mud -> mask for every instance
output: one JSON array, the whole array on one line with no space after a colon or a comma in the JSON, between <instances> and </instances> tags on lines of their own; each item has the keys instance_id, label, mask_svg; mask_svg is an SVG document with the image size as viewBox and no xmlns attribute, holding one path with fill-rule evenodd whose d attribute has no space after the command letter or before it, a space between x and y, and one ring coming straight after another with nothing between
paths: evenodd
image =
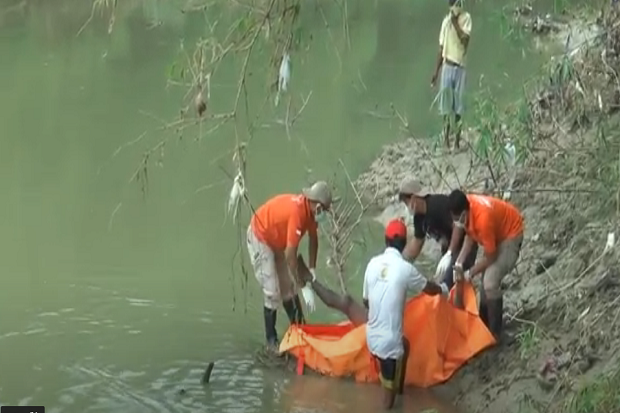
<instances>
[{"instance_id":1,"label":"mud","mask_svg":"<svg viewBox=\"0 0 620 413\"><path fill-rule=\"evenodd\" d=\"M504 280L506 338L501 345L483 353L462 368L449 382L435 389L467 412L539 412L548 411L579 412L562 408L583 384L596 379L600 374L619 368L615 349L620 348L620 270L616 267L620 253L608 234L615 234L619 221L620 199L616 181L620 178L620 136L615 132L620 124L617 113L620 97L620 85L616 71L620 69L620 19L614 11L581 27L605 26L605 35L596 41L583 42L577 51L568 52L555 61L549 72L524 97L529 115L521 123L509 122L510 113L491 128L498 139L495 144L501 146L510 141L516 144L519 161L512 169L496 157L493 161L474 152L482 126L472 127L465 134L469 147L457 154L434 148L428 139L405 134L402 140L386 147L356 183L361 188L380 188L378 193L365 192L367 199L375 198L383 212L376 217L383 224L394 217L409 217L396 198L398 185L405 175L413 175L436 192L445 193L458 186L470 192L484 192L502 196L512 172L515 178L510 200L521 209L526 222L525 240L517 269ZM423 249L431 259L437 259L439 247ZM560 82L554 77L556 72L571 73Z\"/></svg>"}]
</instances>

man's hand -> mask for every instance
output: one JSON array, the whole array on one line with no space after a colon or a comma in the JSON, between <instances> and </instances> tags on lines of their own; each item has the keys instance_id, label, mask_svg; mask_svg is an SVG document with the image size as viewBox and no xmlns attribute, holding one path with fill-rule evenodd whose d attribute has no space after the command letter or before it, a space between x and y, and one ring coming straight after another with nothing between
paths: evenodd
<instances>
[{"instance_id":1,"label":"man's hand","mask_svg":"<svg viewBox=\"0 0 620 413\"><path fill-rule=\"evenodd\" d=\"M317 277L316 276L316 272L315 268L310 268L309 270L311 274L311 278L310 282L312 282L316 281Z\"/></svg>"},{"instance_id":2,"label":"man's hand","mask_svg":"<svg viewBox=\"0 0 620 413\"><path fill-rule=\"evenodd\" d=\"M432 89L433 88L437 85L436 84L438 75L435 73L432 77L430 85Z\"/></svg>"},{"instance_id":3,"label":"man's hand","mask_svg":"<svg viewBox=\"0 0 620 413\"><path fill-rule=\"evenodd\" d=\"M464 280L468 282L471 282L471 277L470 272L469 270L465 271L463 269L462 264L458 263L453 267L453 280L456 284L456 282L460 282Z\"/></svg>"},{"instance_id":4,"label":"man's hand","mask_svg":"<svg viewBox=\"0 0 620 413\"><path fill-rule=\"evenodd\" d=\"M457 30L460 29L459 23L458 20L458 15L454 13L451 13L451 22L455 27Z\"/></svg>"}]
</instances>

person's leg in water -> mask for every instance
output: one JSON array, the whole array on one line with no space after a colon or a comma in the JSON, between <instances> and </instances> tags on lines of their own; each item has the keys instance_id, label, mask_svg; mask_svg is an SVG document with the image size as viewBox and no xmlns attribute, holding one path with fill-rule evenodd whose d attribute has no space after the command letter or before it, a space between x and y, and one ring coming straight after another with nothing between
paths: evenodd
<instances>
[{"instance_id":1,"label":"person's leg in water","mask_svg":"<svg viewBox=\"0 0 620 413\"><path fill-rule=\"evenodd\" d=\"M398 373L397 378L398 387L396 392L398 395L402 395L404 391L405 380L406 378L407 364L409 356L410 348L409 342L406 337L403 337L403 341L404 353L402 357L399 362L397 373Z\"/></svg>"},{"instance_id":2,"label":"person's leg in water","mask_svg":"<svg viewBox=\"0 0 620 413\"><path fill-rule=\"evenodd\" d=\"M400 377L398 377L398 368L399 360L393 359L384 359L374 356L379 365L379 377L381 385L383 389L382 404L383 409L388 410L393 408L396 396L399 391L399 383Z\"/></svg>"},{"instance_id":3,"label":"person's leg in water","mask_svg":"<svg viewBox=\"0 0 620 413\"><path fill-rule=\"evenodd\" d=\"M279 293L278 281L273 251L267 246L258 240L249 225L247 232L246 239L248 252L255 276L262 289L264 301L264 306L263 311L265 335L267 348L271 351L277 351L278 347L278 337L276 329L277 311L281 301Z\"/></svg>"},{"instance_id":4,"label":"person's leg in water","mask_svg":"<svg viewBox=\"0 0 620 413\"><path fill-rule=\"evenodd\" d=\"M313 290L322 302L328 307L340 311L356 326L366 323L368 315L367 311L364 306L358 303L349 295L342 295L335 292L322 284L317 280L312 280L312 276L304 261L302 256L298 254L298 272L301 279L310 282Z\"/></svg>"}]
</instances>

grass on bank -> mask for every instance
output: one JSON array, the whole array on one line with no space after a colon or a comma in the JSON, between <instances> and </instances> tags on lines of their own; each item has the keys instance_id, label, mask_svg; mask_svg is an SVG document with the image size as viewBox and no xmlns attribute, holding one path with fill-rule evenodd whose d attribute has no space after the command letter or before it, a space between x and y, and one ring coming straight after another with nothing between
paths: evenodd
<instances>
[{"instance_id":1,"label":"grass on bank","mask_svg":"<svg viewBox=\"0 0 620 413\"><path fill-rule=\"evenodd\" d=\"M487 169L497 197L505 187L511 175L504 155L506 143L511 142L516 148L518 168L513 201L520 205L537 205L537 217L548 224L549 228L540 228L541 234L536 243L549 250L558 251L558 261L547 274L555 294L534 305L537 325L575 338L570 351L579 353L587 340L579 337L592 335L594 330L606 331L603 339L613 346L618 334L615 327L620 309L615 303L619 292L610 287L598 287L591 280L604 280L609 269L617 265L618 247L607 253L603 251L608 233L615 233L620 223L620 9L606 3L602 10L597 10L591 15L597 15L598 34L593 41L578 45L553 58L543 72L524 85L524 97L509 108L498 108L489 91L483 90L474 104L474 127L476 139L469 149ZM519 408L519 413L620 413L620 367L616 361L610 361L605 373L582 383L581 375L562 372L562 378L544 401L524 392ZM524 360L533 357L541 350L535 329L526 327L517 336L519 357ZM528 267L523 282L534 275L534 269ZM606 363L608 351L601 346L602 363ZM583 321L584 305L589 308Z\"/></svg>"},{"instance_id":2,"label":"grass on bank","mask_svg":"<svg viewBox=\"0 0 620 413\"><path fill-rule=\"evenodd\" d=\"M616 369L610 375L602 375L598 377L590 383L584 386L571 397L561 411L567 413L613 413L620 412L620 370Z\"/></svg>"}]
</instances>

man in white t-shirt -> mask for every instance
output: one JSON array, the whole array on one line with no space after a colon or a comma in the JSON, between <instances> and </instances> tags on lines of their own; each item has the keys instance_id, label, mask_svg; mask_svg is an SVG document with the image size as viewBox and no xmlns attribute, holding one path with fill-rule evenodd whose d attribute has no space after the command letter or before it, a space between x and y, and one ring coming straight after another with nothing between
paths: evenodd
<instances>
[{"instance_id":1,"label":"man in white t-shirt","mask_svg":"<svg viewBox=\"0 0 620 413\"><path fill-rule=\"evenodd\" d=\"M368 320L366 332L368 349L378 362L380 373L380 380L384 389L383 408L392 409L396 394L402 394L409 345L403 334L403 316L407 292L409 291L416 295L423 292L430 295L443 294L447 296L449 291L445 284L437 284L424 278L413 265L404 259L401 254L407 242L407 228L401 220L393 220L388 224L385 234L386 249L383 253L372 258L367 266L364 279L363 292L364 303L368 310Z\"/></svg>"}]
</instances>

